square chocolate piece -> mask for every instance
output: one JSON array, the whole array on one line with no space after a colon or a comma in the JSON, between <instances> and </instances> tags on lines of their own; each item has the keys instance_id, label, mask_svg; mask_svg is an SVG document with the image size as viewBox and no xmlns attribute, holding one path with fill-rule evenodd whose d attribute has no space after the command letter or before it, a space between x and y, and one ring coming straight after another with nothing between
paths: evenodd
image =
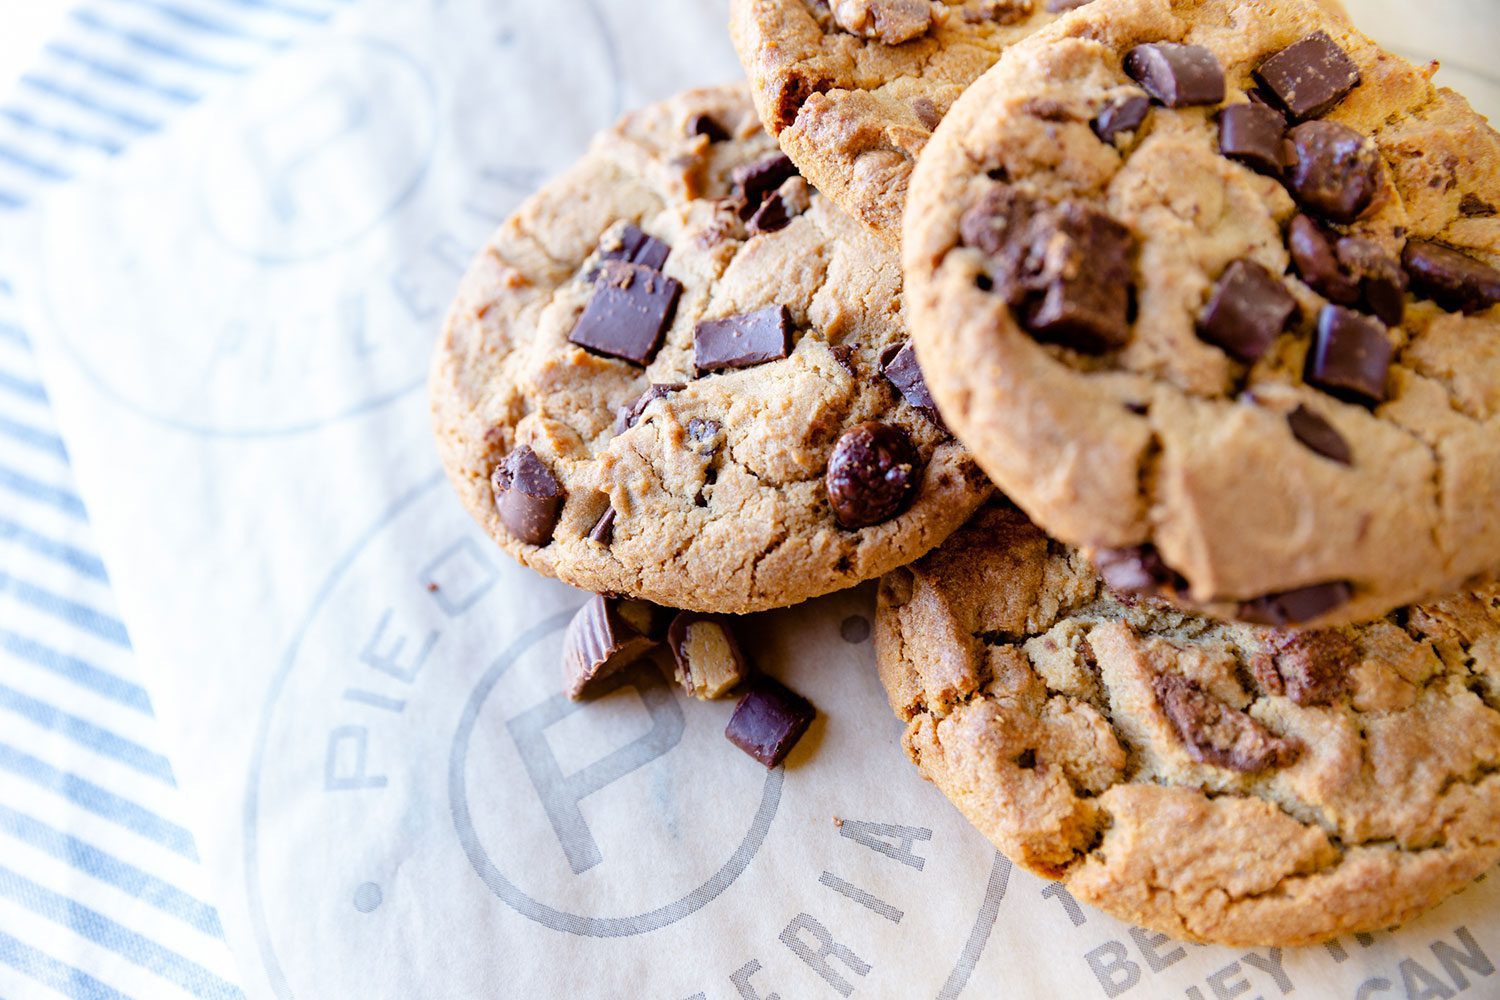
<instances>
[{"instance_id":1,"label":"square chocolate piece","mask_svg":"<svg viewBox=\"0 0 1500 1000\"><path fill-rule=\"evenodd\" d=\"M772 678L761 676L756 679L740 700L725 731L727 739L769 769L781 764L815 718L816 712L809 702Z\"/></svg>"},{"instance_id":2,"label":"square chocolate piece","mask_svg":"<svg viewBox=\"0 0 1500 1000\"><path fill-rule=\"evenodd\" d=\"M569 341L601 355L620 359L644 367L655 357L674 314L682 289L681 283L647 266L620 260L605 260L595 275L596 290L569 337Z\"/></svg>"}]
</instances>

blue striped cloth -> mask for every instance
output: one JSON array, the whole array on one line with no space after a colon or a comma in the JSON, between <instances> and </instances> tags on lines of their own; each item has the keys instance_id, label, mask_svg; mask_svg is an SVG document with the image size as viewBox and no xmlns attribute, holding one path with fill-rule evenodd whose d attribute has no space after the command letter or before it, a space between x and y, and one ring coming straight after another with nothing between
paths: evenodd
<instances>
[{"instance_id":1,"label":"blue striped cloth","mask_svg":"<svg viewBox=\"0 0 1500 1000\"><path fill-rule=\"evenodd\" d=\"M47 397L5 277L0 274L0 998L236 998L244 996L215 909L205 896L199 860L142 682L150 667L135 660L70 474L68 452L51 419ZM7 215L24 210L51 186L84 176L141 137L164 130L174 115L326 23L342 0L94 0L72 9L66 27L0 104L0 239Z\"/></svg>"}]
</instances>

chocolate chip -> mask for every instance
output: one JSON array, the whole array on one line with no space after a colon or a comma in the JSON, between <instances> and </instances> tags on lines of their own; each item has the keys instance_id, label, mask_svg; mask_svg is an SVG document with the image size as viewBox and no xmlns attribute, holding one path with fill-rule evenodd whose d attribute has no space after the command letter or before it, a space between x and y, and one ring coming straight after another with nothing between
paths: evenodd
<instances>
[{"instance_id":1,"label":"chocolate chip","mask_svg":"<svg viewBox=\"0 0 1500 1000\"><path fill-rule=\"evenodd\" d=\"M845 31L889 45L898 45L917 38L926 33L932 26L932 8L928 0L838 0L833 5L833 20Z\"/></svg>"},{"instance_id":2,"label":"chocolate chip","mask_svg":"<svg viewBox=\"0 0 1500 1000\"><path fill-rule=\"evenodd\" d=\"M905 430L895 425L869 421L849 429L836 442L828 463L825 478L828 497L838 523L847 529L860 529L885 522L905 511L914 497L920 474L920 457Z\"/></svg>"},{"instance_id":3,"label":"chocolate chip","mask_svg":"<svg viewBox=\"0 0 1500 1000\"><path fill-rule=\"evenodd\" d=\"M738 703L725 731L726 739L768 768L777 767L783 762L816 716L814 708L807 700L770 677L761 676L756 678Z\"/></svg>"},{"instance_id":4,"label":"chocolate chip","mask_svg":"<svg viewBox=\"0 0 1500 1000\"><path fill-rule=\"evenodd\" d=\"M1347 442L1329 422L1305 406L1300 405L1287 416L1289 428L1297 440L1314 452L1340 464L1352 465L1352 452Z\"/></svg>"},{"instance_id":5,"label":"chocolate chip","mask_svg":"<svg viewBox=\"0 0 1500 1000\"><path fill-rule=\"evenodd\" d=\"M588 539L606 547L612 545L616 518L616 510L611 506L606 508L588 534Z\"/></svg>"},{"instance_id":6,"label":"chocolate chip","mask_svg":"<svg viewBox=\"0 0 1500 1000\"><path fill-rule=\"evenodd\" d=\"M1378 322L1343 307L1329 304L1321 313L1312 349L1308 356L1304 377L1307 382L1348 401L1374 406L1386 399L1388 374L1393 352L1386 328Z\"/></svg>"},{"instance_id":7,"label":"chocolate chip","mask_svg":"<svg viewBox=\"0 0 1500 1000\"><path fill-rule=\"evenodd\" d=\"M1254 77L1295 120L1320 117L1337 105L1361 80L1359 69L1348 55L1324 31L1317 31L1268 58L1254 72Z\"/></svg>"},{"instance_id":8,"label":"chocolate chip","mask_svg":"<svg viewBox=\"0 0 1500 1000\"><path fill-rule=\"evenodd\" d=\"M1372 313L1388 326L1399 326L1404 318L1407 286L1407 278L1399 261L1387 254L1380 244L1362 237L1345 236L1339 239L1335 247L1335 254L1344 271L1358 286L1360 303L1365 310Z\"/></svg>"},{"instance_id":9,"label":"chocolate chip","mask_svg":"<svg viewBox=\"0 0 1500 1000\"><path fill-rule=\"evenodd\" d=\"M1192 758L1196 761L1243 773L1254 773L1292 764L1300 754L1301 746L1294 740L1277 736L1245 712L1237 710L1205 692L1190 680L1175 673L1160 673L1153 678L1152 685L1158 702Z\"/></svg>"},{"instance_id":10,"label":"chocolate chip","mask_svg":"<svg viewBox=\"0 0 1500 1000\"><path fill-rule=\"evenodd\" d=\"M1047 0L1046 11L1053 13L1061 13L1074 10L1089 4L1093 0Z\"/></svg>"},{"instance_id":11,"label":"chocolate chip","mask_svg":"<svg viewBox=\"0 0 1500 1000\"><path fill-rule=\"evenodd\" d=\"M1403 262L1414 292L1421 297L1430 299L1446 309L1475 313L1500 303L1500 270L1457 250L1427 240L1411 240L1405 247Z\"/></svg>"},{"instance_id":12,"label":"chocolate chip","mask_svg":"<svg viewBox=\"0 0 1500 1000\"><path fill-rule=\"evenodd\" d=\"M1466 218L1489 218L1500 214L1500 209L1472 193L1465 193L1461 198L1459 208L1461 215Z\"/></svg>"},{"instance_id":13,"label":"chocolate chip","mask_svg":"<svg viewBox=\"0 0 1500 1000\"><path fill-rule=\"evenodd\" d=\"M769 306L750 313L720 319L698 322L694 332L694 365L698 376L716 370L746 368L787 357L791 349L792 327L790 312L785 306Z\"/></svg>"},{"instance_id":14,"label":"chocolate chip","mask_svg":"<svg viewBox=\"0 0 1500 1000\"><path fill-rule=\"evenodd\" d=\"M1252 671L1267 693L1286 696L1301 707L1332 703L1349 689L1352 669L1360 663L1359 647L1341 631L1315 630L1302 631L1278 630L1267 636L1264 652L1252 659Z\"/></svg>"},{"instance_id":15,"label":"chocolate chip","mask_svg":"<svg viewBox=\"0 0 1500 1000\"><path fill-rule=\"evenodd\" d=\"M748 232L751 236L776 232L785 228L798 213L791 210L781 193L773 193L766 198L752 216L748 224Z\"/></svg>"},{"instance_id":16,"label":"chocolate chip","mask_svg":"<svg viewBox=\"0 0 1500 1000\"><path fill-rule=\"evenodd\" d=\"M721 697L739 684L749 672L748 662L726 618L722 616L683 611L675 616L668 631L667 640L676 664L675 677L688 695L703 700L712 700Z\"/></svg>"},{"instance_id":17,"label":"chocolate chip","mask_svg":"<svg viewBox=\"0 0 1500 1000\"><path fill-rule=\"evenodd\" d=\"M697 113L687 120L686 130L687 136L702 136L707 138L710 143L726 142L730 137L729 133L717 120L707 113Z\"/></svg>"},{"instance_id":18,"label":"chocolate chip","mask_svg":"<svg viewBox=\"0 0 1500 1000\"><path fill-rule=\"evenodd\" d=\"M1351 585L1344 581L1337 581L1259 597L1241 604L1237 616L1244 621L1256 624L1279 626L1292 626L1311 621L1349 602L1354 594Z\"/></svg>"},{"instance_id":19,"label":"chocolate chip","mask_svg":"<svg viewBox=\"0 0 1500 1000\"><path fill-rule=\"evenodd\" d=\"M1341 124L1325 121L1309 121L1295 127L1288 133L1296 159L1288 168L1286 176L1287 185L1299 202L1310 211L1335 222L1351 223L1371 205L1379 183L1379 155L1374 143L1363 135Z\"/></svg>"},{"instance_id":20,"label":"chocolate chip","mask_svg":"<svg viewBox=\"0 0 1500 1000\"><path fill-rule=\"evenodd\" d=\"M1187 581L1167 565L1153 545L1147 544L1129 548L1100 550L1094 553L1093 561L1107 588L1115 594L1132 597L1151 597L1167 592L1181 592L1187 590Z\"/></svg>"},{"instance_id":21,"label":"chocolate chip","mask_svg":"<svg viewBox=\"0 0 1500 1000\"><path fill-rule=\"evenodd\" d=\"M1283 167L1283 142L1286 132L1286 121L1279 112L1262 104L1244 103L1225 107L1219 114L1220 137L1219 144L1221 154L1244 164L1261 173L1279 175Z\"/></svg>"},{"instance_id":22,"label":"chocolate chip","mask_svg":"<svg viewBox=\"0 0 1500 1000\"><path fill-rule=\"evenodd\" d=\"M601 246L601 257L605 260L620 260L644 266L657 271L662 269L671 251L670 246L662 241L650 236L634 225L627 224L618 235L618 245L605 247Z\"/></svg>"},{"instance_id":23,"label":"chocolate chip","mask_svg":"<svg viewBox=\"0 0 1500 1000\"><path fill-rule=\"evenodd\" d=\"M735 168L731 175L735 194L742 200L741 217L748 220L757 212L765 198L778 189L788 180L799 175L796 167L784 153L777 152L752 163Z\"/></svg>"},{"instance_id":24,"label":"chocolate chip","mask_svg":"<svg viewBox=\"0 0 1500 1000\"><path fill-rule=\"evenodd\" d=\"M651 615L645 602L627 600L604 595L595 595L575 614L566 631L563 655L563 669L566 693L570 699L579 700L600 682L637 660L656 646L657 640L651 637L649 627L640 627Z\"/></svg>"},{"instance_id":25,"label":"chocolate chip","mask_svg":"<svg viewBox=\"0 0 1500 1000\"><path fill-rule=\"evenodd\" d=\"M1289 252L1299 277L1314 290L1335 303L1352 306L1359 302L1360 294L1359 284L1345 272L1337 257L1334 244L1335 237L1311 216L1300 214L1291 221L1288 237Z\"/></svg>"},{"instance_id":26,"label":"chocolate chip","mask_svg":"<svg viewBox=\"0 0 1500 1000\"><path fill-rule=\"evenodd\" d=\"M908 403L928 420L940 428L946 430L936 404L927 387L913 347L909 340L897 345L892 345L882 353L881 371Z\"/></svg>"},{"instance_id":27,"label":"chocolate chip","mask_svg":"<svg viewBox=\"0 0 1500 1000\"><path fill-rule=\"evenodd\" d=\"M635 425L651 402L665 397L670 393L684 389L686 384L678 383L652 384L632 402L621 406L617 409L614 430L615 435L623 433Z\"/></svg>"},{"instance_id":28,"label":"chocolate chip","mask_svg":"<svg viewBox=\"0 0 1500 1000\"><path fill-rule=\"evenodd\" d=\"M1207 306L1199 319L1197 330L1200 338L1219 347L1239 361L1253 364L1269 349L1284 329L1297 308L1295 299L1282 282L1263 266L1249 259L1233 261L1219 279Z\"/></svg>"},{"instance_id":29,"label":"chocolate chip","mask_svg":"<svg viewBox=\"0 0 1500 1000\"><path fill-rule=\"evenodd\" d=\"M1140 84L1155 99L1169 108L1217 104L1225 99L1225 73L1214 52L1201 46L1170 43L1150 43L1137 46L1127 54L1124 65L1125 72Z\"/></svg>"},{"instance_id":30,"label":"chocolate chip","mask_svg":"<svg viewBox=\"0 0 1500 1000\"><path fill-rule=\"evenodd\" d=\"M860 377L855 357L857 345L845 344L837 344L830 347L830 351L838 364L842 367L853 377Z\"/></svg>"},{"instance_id":31,"label":"chocolate chip","mask_svg":"<svg viewBox=\"0 0 1500 1000\"><path fill-rule=\"evenodd\" d=\"M1122 135L1133 133L1141 127L1149 113L1151 105L1150 99L1141 93L1115 98L1101 110L1091 123L1092 130L1105 143L1114 144L1116 138Z\"/></svg>"},{"instance_id":32,"label":"chocolate chip","mask_svg":"<svg viewBox=\"0 0 1500 1000\"><path fill-rule=\"evenodd\" d=\"M920 96L912 100L911 106L919 121L929 130L935 130L942 120L942 114L932 100L925 96Z\"/></svg>"},{"instance_id":33,"label":"chocolate chip","mask_svg":"<svg viewBox=\"0 0 1500 1000\"><path fill-rule=\"evenodd\" d=\"M618 260L605 260L596 276L596 290L569 337L571 342L599 354L620 359L643 367L649 364L659 349L675 311L682 289L680 283L644 265Z\"/></svg>"},{"instance_id":34,"label":"chocolate chip","mask_svg":"<svg viewBox=\"0 0 1500 1000\"><path fill-rule=\"evenodd\" d=\"M498 514L505 528L519 540L530 545L543 546L550 542L561 511L565 496L560 482L531 448L522 445L513 451L495 467L491 479Z\"/></svg>"},{"instance_id":35,"label":"chocolate chip","mask_svg":"<svg viewBox=\"0 0 1500 1000\"><path fill-rule=\"evenodd\" d=\"M721 426L718 421L698 418L691 418L688 423L687 428L689 438L696 444L702 445L710 443L721 432Z\"/></svg>"}]
</instances>

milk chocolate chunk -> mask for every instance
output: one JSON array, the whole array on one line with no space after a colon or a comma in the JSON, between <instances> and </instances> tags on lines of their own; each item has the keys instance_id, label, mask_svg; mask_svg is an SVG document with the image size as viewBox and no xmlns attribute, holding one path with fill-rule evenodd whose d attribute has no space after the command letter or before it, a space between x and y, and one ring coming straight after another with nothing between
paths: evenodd
<instances>
[{"instance_id":1,"label":"milk chocolate chunk","mask_svg":"<svg viewBox=\"0 0 1500 1000\"><path fill-rule=\"evenodd\" d=\"M1063 13L1071 11L1087 5L1093 0L1047 0L1046 7L1047 11L1053 13Z\"/></svg>"},{"instance_id":2,"label":"milk chocolate chunk","mask_svg":"<svg viewBox=\"0 0 1500 1000\"><path fill-rule=\"evenodd\" d=\"M735 193L742 200L741 217L748 220L758 211L765 198L777 190L788 180L799 175L797 168L785 154L777 152L758 161L735 168L731 175Z\"/></svg>"},{"instance_id":3,"label":"milk chocolate chunk","mask_svg":"<svg viewBox=\"0 0 1500 1000\"><path fill-rule=\"evenodd\" d=\"M1362 237L1347 236L1339 239L1335 246L1335 254L1342 269L1357 286L1359 302L1363 309L1373 314L1388 326L1399 326L1404 318L1407 284L1407 278L1400 262L1388 254L1380 244Z\"/></svg>"},{"instance_id":4,"label":"milk chocolate chunk","mask_svg":"<svg viewBox=\"0 0 1500 1000\"><path fill-rule=\"evenodd\" d=\"M612 505L606 508L590 531L588 536L590 540L607 547L613 543L615 523L617 515Z\"/></svg>"},{"instance_id":5,"label":"milk chocolate chunk","mask_svg":"<svg viewBox=\"0 0 1500 1000\"><path fill-rule=\"evenodd\" d=\"M785 198L778 192L767 197L748 221L748 233L752 236L780 231L786 227L797 213L790 208Z\"/></svg>"},{"instance_id":6,"label":"milk chocolate chunk","mask_svg":"<svg viewBox=\"0 0 1500 1000\"><path fill-rule=\"evenodd\" d=\"M790 312L785 306L769 306L750 313L720 319L698 322L694 332L694 366L698 375L717 370L746 368L787 357L791 350L792 324Z\"/></svg>"},{"instance_id":7,"label":"milk chocolate chunk","mask_svg":"<svg viewBox=\"0 0 1500 1000\"><path fill-rule=\"evenodd\" d=\"M1297 409L1288 414L1287 419L1290 430L1298 441L1317 454L1343 465L1350 465L1352 461L1352 452L1347 442L1329 422L1305 406L1298 405Z\"/></svg>"},{"instance_id":8,"label":"milk chocolate chunk","mask_svg":"<svg viewBox=\"0 0 1500 1000\"><path fill-rule=\"evenodd\" d=\"M1466 218L1490 218L1500 214L1500 209L1484 200L1471 192L1467 192L1461 198L1459 208L1461 215Z\"/></svg>"},{"instance_id":9,"label":"milk chocolate chunk","mask_svg":"<svg viewBox=\"0 0 1500 1000\"><path fill-rule=\"evenodd\" d=\"M1197 328L1200 338L1217 346L1241 362L1254 363L1272 346L1296 310L1296 301L1281 281L1263 266L1249 259L1240 259L1230 264L1218 281L1206 308L1200 317Z\"/></svg>"},{"instance_id":10,"label":"milk chocolate chunk","mask_svg":"<svg viewBox=\"0 0 1500 1000\"><path fill-rule=\"evenodd\" d=\"M686 388L684 383L668 383L664 384L652 384L633 401L617 408L614 429L615 434L621 434L635 425L651 403L672 393Z\"/></svg>"},{"instance_id":11,"label":"milk chocolate chunk","mask_svg":"<svg viewBox=\"0 0 1500 1000\"><path fill-rule=\"evenodd\" d=\"M1211 50L1201 46L1162 42L1138 45L1127 54L1124 65L1125 72L1140 84L1157 101L1170 108L1217 104L1225 99L1225 73L1217 57Z\"/></svg>"},{"instance_id":12,"label":"milk chocolate chunk","mask_svg":"<svg viewBox=\"0 0 1500 1000\"><path fill-rule=\"evenodd\" d=\"M1359 648L1344 632L1330 630L1312 630L1302 631L1279 629L1267 636L1264 651L1252 659L1250 669L1267 694L1287 696L1297 705L1310 706L1332 703L1349 689L1351 672L1360 662Z\"/></svg>"},{"instance_id":13,"label":"milk chocolate chunk","mask_svg":"<svg viewBox=\"0 0 1500 1000\"><path fill-rule=\"evenodd\" d=\"M644 266L660 272L672 250L668 244L649 235L635 225L627 224L619 234L617 245L602 247L602 258L606 260L620 260Z\"/></svg>"},{"instance_id":14,"label":"milk chocolate chunk","mask_svg":"<svg viewBox=\"0 0 1500 1000\"><path fill-rule=\"evenodd\" d=\"M1167 591L1181 592L1187 589L1187 581L1164 561L1154 546L1147 544L1129 548L1100 550L1092 556L1095 566L1108 589L1115 594L1130 597L1152 597Z\"/></svg>"},{"instance_id":15,"label":"milk chocolate chunk","mask_svg":"<svg viewBox=\"0 0 1500 1000\"><path fill-rule=\"evenodd\" d=\"M634 662L657 645L658 640L650 635L651 606L646 602L626 600L605 595L595 595L575 614L566 631L563 655L564 687L569 698L577 700L589 693L592 686Z\"/></svg>"},{"instance_id":16,"label":"milk chocolate chunk","mask_svg":"<svg viewBox=\"0 0 1500 1000\"><path fill-rule=\"evenodd\" d=\"M1371 205L1379 184L1379 154L1374 142L1359 133L1338 123L1314 120L1298 125L1289 132L1295 162L1287 168L1286 181L1291 192L1301 205L1313 213L1337 223L1352 223Z\"/></svg>"},{"instance_id":17,"label":"milk chocolate chunk","mask_svg":"<svg viewBox=\"0 0 1500 1000\"><path fill-rule=\"evenodd\" d=\"M686 131L689 136L704 136L711 144L726 141L730 138L728 131L712 116L706 113L698 113L689 118L686 127Z\"/></svg>"},{"instance_id":18,"label":"milk chocolate chunk","mask_svg":"<svg viewBox=\"0 0 1500 1000\"><path fill-rule=\"evenodd\" d=\"M834 22L845 31L889 45L898 45L926 34L932 25L932 8L928 0L830 0Z\"/></svg>"},{"instance_id":19,"label":"milk chocolate chunk","mask_svg":"<svg viewBox=\"0 0 1500 1000\"><path fill-rule=\"evenodd\" d=\"M1335 250L1335 236L1310 216L1299 214L1291 222L1288 234L1288 248L1295 268L1300 278L1313 289L1334 303L1351 306L1358 304L1360 297L1359 283L1346 273Z\"/></svg>"},{"instance_id":20,"label":"milk chocolate chunk","mask_svg":"<svg viewBox=\"0 0 1500 1000\"><path fill-rule=\"evenodd\" d=\"M1286 132L1286 119L1274 109L1261 104L1243 103L1225 107L1219 114L1220 138L1220 152L1225 156L1243 163L1261 173L1279 175L1283 167L1283 142Z\"/></svg>"},{"instance_id":21,"label":"milk chocolate chunk","mask_svg":"<svg viewBox=\"0 0 1500 1000\"><path fill-rule=\"evenodd\" d=\"M728 740L767 768L777 767L784 761L816 716L814 708L807 700L771 678L759 675L739 701L725 731Z\"/></svg>"},{"instance_id":22,"label":"milk chocolate chunk","mask_svg":"<svg viewBox=\"0 0 1500 1000\"><path fill-rule=\"evenodd\" d=\"M647 266L620 260L605 260L595 276L596 290L569 337L569 341L595 353L619 359L644 367L655 357L674 314L682 288L679 282Z\"/></svg>"},{"instance_id":23,"label":"milk chocolate chunk","mask_svg":"<svg viewBox=\"0 0 1500 1000\"><path fill-rule=\"evenodd\" d=\"M1381 323L1341 306L1328 305L1321 312L1312 349L1308 355L1304 376L1308 383L1346 400L1372 406L1383 402L1387 396L1387 382L1393 351L1386 329Z\"/></svg>"},{"instance_id":24,"label":"milk chocolate chunk","mask_svg":"<svg viewBox=\"0 0 1500 1000\"><path fill-rule=\"evenodd\" d=\"M728 693L740 683L749 672L748 662L726 617L683 611L675 615L668 632L667 641L675 660L675 677L688 695L703 700L714 700Z\"/></svg>"},{"instance_id":25,"label":"milk chocolate chunk","mask_svg":"<svg viewBox=\"0 0 1500 1000\"><path fill-rule=\"evenodd\" d=\"M870 420L845 432L836 443L829 460L825 477L826 491L836 519L841 526L853 530L880 524L902 513L910 506L919 484L921 460L906 431L902 427Z\"/></svg>"},{"instance_id":26,"label":"milk chocolate chunk","mask_svg":"<svg viewBox=\"0 0 1500 1000\"><path fill-rule=\"evenodd\" d=\"M1117 137L1136 132L1144 123L1149 113L1151 105L1150 99L1142 93L1116 98L1106 105L1091 122L1091 126L1096 135L1105 143L1114 144Z\"/></svg>"},{"instance_id":27,"label":"milk chocolate chunk","mask_svg":"<svg viewBox=\"0 0 1500 1000\"><path fill-rule=\"evenodd\" d=\"M1239 619L1255 624L1279 626L1292 626L1309 622L1347 603L1353 596L1352 586L1343 580L1306 587L1277 594L1266 595L1241 604L1238 613Z\"/></svg>"},{"instance_id":28,"label":"milk chocolate chunk","mask_svg":"<svg viewBox=\"0 0 1500 1000\"><path fill-rule=\"evenodd\" d=\"M1406 246L1403 256L1403 263L1414 293L1450 310L1460 310L1467 314L1477 313L1500 303L1500 270L1455 249L1427 240L1410 240Z\"/></svg>"},{"instance_id":29,"label":"milk chocolate chunk","mask_svg":"<svg viewBox=\"0 0 1500 1000\"><path fill-rule=\"evenodd\" d=\"M1176 673L1162 673L1153 677L1153 689L1159 704L1192 758L1196 761L1243 773L1255 773L1292 764L1300 754L1301 746L1296 741L1277 736L1245 712L1233 708L1204 691L1193 682Z\"/></svg>"},{"instance_id":30,"label":"milk chocolate chunk","mask_svg":"<svg viewBox=\"0 0 1500 1000\"><path fill-rule=\"evenodd\" d=\"M491 483L499 516L506 529L519 540L531 545L544 546L550 542L562 509L565 496L561 483L533 450L524 445L515 449L494 468Z\"/></svg>"},{"instance_id":31,"label":"milk chocolate chunk","mask_svg":"<svg viewBox=\"0 0 1500 1000\"><path fill-rule=\"evenodd\" d=\"M936 404L926 384L912 344L909 340L897 345L893 345L882 352L881 371L908 403L928 420L940 428L946 430Z\"/></svg>"},{"instance_id":32,"label":"milk chocolate chunk","mask_svg":"<svg viewBox=\"0 0 1500 1000\"><path fill-rule=\"evenodd\" d=\"M1335 107L1361 80L1360 72L1350 57L1324 31L1316 31L1267 59L1254 71L1254 77L1271 96L1297 121L1320 117Z\"/></svg>"}]
</instances>

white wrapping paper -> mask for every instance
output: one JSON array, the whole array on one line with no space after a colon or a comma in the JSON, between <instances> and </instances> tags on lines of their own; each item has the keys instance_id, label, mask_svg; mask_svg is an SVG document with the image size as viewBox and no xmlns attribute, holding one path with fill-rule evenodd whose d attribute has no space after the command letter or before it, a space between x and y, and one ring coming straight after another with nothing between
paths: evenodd
<instances>
[{"instance_id":1,"label":"white wrapping paper","mask_svg":"<svg viewBox=\"0 0 1500 1000\"><path fill-rule=\"evenodd\" d=\"M461 268L503 215L627 107L740 75L726 37L724 0L436 0L362 6L163 140L143 146L100 184L52 203L29 231L0 235L32 279L23 286L88 503L161 712L248 993L258 997L527 998L1076 997L1435 997L1500 995L1500 904L1493 877L1403 930L1295 952L1185 947L1080 907L1056 887L1012 870L907 763L872 666L869 587L763 617L745 631L754 660L815 701L821 716L785 769L768 773L722 739L730 705L689 703L662 682L633 681L582 709L560 697L561 626L583 595L512 564L469 521L441 479L429 438L423 382L429 350ZM1450 57L1447 79L1492 112L1500 109L1493 57L1500 10L1491 0L1351 2L1366 28L1415 58Z\"/></svg>"}]
</instances>

